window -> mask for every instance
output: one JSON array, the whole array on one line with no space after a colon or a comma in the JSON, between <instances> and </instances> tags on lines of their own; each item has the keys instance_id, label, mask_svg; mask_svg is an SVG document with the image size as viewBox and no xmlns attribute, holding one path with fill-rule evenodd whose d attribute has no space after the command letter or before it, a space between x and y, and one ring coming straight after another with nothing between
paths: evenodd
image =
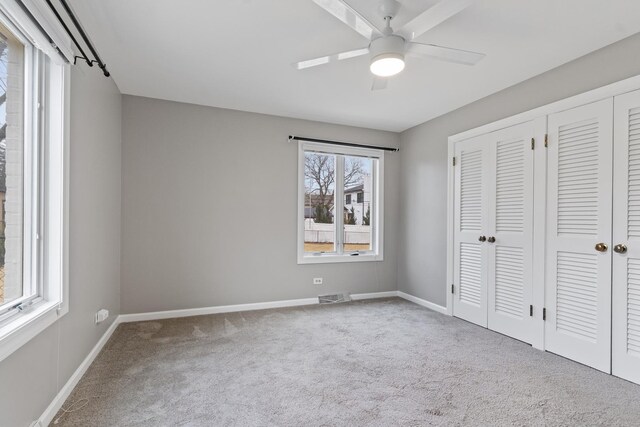
<instances>
[{"instance_id":1,"label":"window","mask_svg":"<svg viewBox=\"0 0 640 427\"><path fill-rule=\"evenodd\" d=\"M32 295L34 290L23 286L22 272L23 240L23 222L25 214L23 199L23 169L25 165L23 161L24 149L21 117L24 115L23 94L24 45L5 27L0 24L0 199L2 203L2 210L0 214L0 308Z\"/></svg>"},{"instance_id":2,"label":"window","mask_svg":"<svg viewBox=\"0 0 640 427\"><path fill-rule=\"evenodd\" d=\"M64 102L66 66L57 57L55 61L35 45L20 19L8 14L5 9L0 9L0 197L1 205L0 220L0 361L67 311L65 255L66 249L64 229L65 207L65 185Z\"/></svg>"},{"instance_id":3,"label":"window","mask_svg":"<svg viewBox=\"0 0 640 427\"><path fill-rule=\"evenodd\" d=\"M349 262L382 260L383 154L382 150L363 149L299 141L298 263Z\"/></svg>"}]
</instances>

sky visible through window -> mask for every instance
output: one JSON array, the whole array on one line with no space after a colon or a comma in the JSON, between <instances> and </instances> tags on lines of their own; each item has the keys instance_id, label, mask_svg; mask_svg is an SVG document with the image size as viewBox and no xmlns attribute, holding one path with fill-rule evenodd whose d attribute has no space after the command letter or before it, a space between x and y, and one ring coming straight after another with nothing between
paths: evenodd
<instances>
[{"instance_id":1,"label":"sky visible through window","mask_svg":"<svg viewBox=\"0 0 640 427\"><path fill-rule=\"evenodd\" d=\"M347 185L352 186L362 184L366 175L371 176L371 171L372 163L369 159L357 157L346 157L346 162L345 167L347 174L351 163L359 163L362 173L358 175L356 179L351 182L347 183ZM305 192L308 194L319 194L319 186L316 179L310 176L307 169L305 172ZM328 175L334 175L335 173L335 159L328 161L324 166L318 166L318 172L324 172ZM335 156L318 153L312 153L310 152L305 154L305 167L308 169L310 158L332 158ZM333 194L335 190L335 175L329 186L330 194Z\"/></svg>"}]
</instances>

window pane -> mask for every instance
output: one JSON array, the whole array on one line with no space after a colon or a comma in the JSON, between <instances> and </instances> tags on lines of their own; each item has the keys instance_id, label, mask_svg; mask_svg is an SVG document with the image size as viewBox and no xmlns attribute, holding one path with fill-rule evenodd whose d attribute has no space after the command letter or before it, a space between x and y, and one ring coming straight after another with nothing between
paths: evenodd
<instances>
[{"instance_id":1,"label":"window pane","mask_svg":"<svg viewBox=\"0 0 640 427\"><path fill-rule=\"evenodd\" d=\"M305 189L304 212L304 252L336 252L335 239L336 234L334 222L335 206L335 176L336 156L312 152L305 152Z\"/></svg>"},{"instance_id":2,"label":"window pane","mask_svg":"<svg viewBox=\"0 0 640 427\"><path fill-rule=\"evenodd\" d=\"M344 252L371 250L372 235L371 230L371 216L374 191L372 187L373 182L372 175L375 160L369 158L350 156L345 156L344 165L344 193L345 197L344 210Z\"/></svg>"},{"instance_id":3,"label":"window pane","mask_svg":"<svg viewBox=\"0 0 640 427\"><path fill-rule=\"evenodd\" d=\"M23 64L24 48L10 32L0 25L0 199L1 203L0 222L0 305L8 303L23 296L22 267L23 211L23 134L22 130L23 110Z\"/></svg>"}]
</instances>

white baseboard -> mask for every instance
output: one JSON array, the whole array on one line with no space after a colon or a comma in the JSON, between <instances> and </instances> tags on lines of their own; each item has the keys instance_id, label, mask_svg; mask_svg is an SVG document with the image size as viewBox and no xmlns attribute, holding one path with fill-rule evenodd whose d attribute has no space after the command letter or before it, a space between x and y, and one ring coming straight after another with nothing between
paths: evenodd
<instances>
[{"instance_id":1,"label":"white baseboard","mask_svg":"<svg viewBox=\"0 0 640 427\"><path fill-rule=\"evenodd\" d=\"M352 294L350 295L352 300L356 301L359 300L382 298L397 297L398 295L397 291L384 291L382 292L370 293Z\"/></svg>"},{"instance_id":2,"label":"white baseboard","mask_svg":"<svg viewBox=\"0 0 640 427\"><path fill-rule=\"evenodd\" d=\"M318 299L317 298L308 298L257 303L205 307L189 309L161 311L120 315L119 319L121 323L131 322L156 320L204 315L245 311L249 311L278 308L301 306L318 304ZM397 296L397 291L388 291L386 292L351 294L352 300L359 300Z\"/></svg>"},{"instance_id":3,"label":"white baseboard","mask_svg":"<svg viewBox=\"0 0 640 427\"><path fill-rule=\"evenodd\" d=\"M303 299L287 300L268 302L206 307L189 309L161 311L120 315L120 320L122 323L165 319L187 317L212 314L259 310L275 308L291 307L318 304L318 298L305 298Z\"/></svg>"},{"instance_id":4,"label":"white baseboard","mask_svg":"<svg viewBox=\"0 0 640 427\"><path fill-rule=\"evenodd\" d=\"M420 298L414 296L401 291L397 291L397 296L399 297L417 304L443 314L447 314L447 308Z\"/></svg>"},{"instance_id":5,"label":"white baseboard","mask_svg":"<svg viewBox=\"0 0 640 427\"><path fill-rule=\"evenodd\" d=\"M112 323L87 356L65 384L60 390L53 400L40 417L33 425L38 426L48 426L53 420L55 416L78 383L89 367L93 362L120 323L119 315Z\"/></svg>"}]
</instances>

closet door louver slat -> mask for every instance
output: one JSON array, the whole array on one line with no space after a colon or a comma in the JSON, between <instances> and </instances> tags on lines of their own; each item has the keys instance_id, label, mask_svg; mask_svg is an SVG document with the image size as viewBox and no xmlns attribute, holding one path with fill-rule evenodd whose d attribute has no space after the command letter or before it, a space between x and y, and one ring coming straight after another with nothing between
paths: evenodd
<instances>
[{"instance_id":1,"label":"closet door louver slat","mask_svg":"<svg viewBox=\"0 0 640 427\"><path fill-rule=\"evenodd\" d=\"M524 172L525 170L525 156L526 142L521 139L513 141L498 141L497 146L496 185L496 231L500 232L504 231L522 233L524 228L524 212L525 182Z\"/></svg>"},{"instance_id":2,"label":"closet door louver slat","mask_svg":"<svg viewBox=\"0 0 640 427\"><path fill-rule=\"evenodd\" d=\"M460 192L460 231L481 231L482 209L482 152L478 150L462 152L460 156L461 179Z\"/></svg>"},{"instance_id":3,"label":"closet door louver slat","mask_svg":"<svg viewBox=\"0 0 640 427\"><path fill-rule=\"evenodd\" d=\"M598 168L598 124L596 119L590 119L578 125L574 124L558 127L558 160L557 164L558 174L558 198L557 202L558 216L557 227L559 235L566 234L589 235L596 236L598 232L598 207L599 199L598 195L599 187L598 175L592 172ZM575 129L589 129L587 137ZM580 175L578 181L574 175L577 171L586 172Z\"/></svg>"},{"instance_id":4,"label":"closet door louver slat","mask_svg":"<svg viewBox=\"0 0 640 427\"><path fill-rule=\"evenodd\" d=\"M465 303L480 307L482 300L482 291L481 287L482 279L482 259L481 248L479 244L467 243L460 243L460 279L459 284L460 300Z\"/></svg>"},{"instance_id":5,"label":"closet door louver slat","mask_svg":"<svg viewBox=\"0 0 640 427\"><path fill-rule=\"evenodd\" d=\"M628 192L627 197L628 202L627 213L627 236L630 238L640 238L640 173L632 173L636 171L640 172L640 108L635 108L627 112L629 122L628 129L624 136L627 136L628 149L627 147L628 154L627 167L629 171L627 181Z\"/></svg>"},{"instance_id":6,"label":"closet door louver slat","mask_svg":"<svg viewBox=\"0 0 640 427\"><path fill-rule=\"evenodd\" d=\"M523 287L524 279L524 260L522 248L502 247L496 248L495 296L495 311L501 314L513 317L517 319L522 319L523 315L524 299L524 291Z\"/></svg>"},{"instance_id":7,"label":"closet door louver slat","mask_svg":"<svg viewBox=\"0 0 640 427\"><path fill-rule=\"evenodd\" d=\"M576 257L573 253L558 252L557 257L556 326L558 331L568 334L578 335L580 339L585 339L595 343L597 338L597 278L598 260L595 254L588 257Z\"/></svg>"},{"instance_id":8,"label":"closet door louver slat","mask_svg":"<svg viewBox=\"0 0 640 427\"><path fill-rule=\"evenodd\" d=\"M626 350L629 356L639 359L636 363L640 364L640 260L635 260L628 259L628 265L627 288L627 314L626 318L627 322L626 328Z\"/></svg>"}]
</instances>

